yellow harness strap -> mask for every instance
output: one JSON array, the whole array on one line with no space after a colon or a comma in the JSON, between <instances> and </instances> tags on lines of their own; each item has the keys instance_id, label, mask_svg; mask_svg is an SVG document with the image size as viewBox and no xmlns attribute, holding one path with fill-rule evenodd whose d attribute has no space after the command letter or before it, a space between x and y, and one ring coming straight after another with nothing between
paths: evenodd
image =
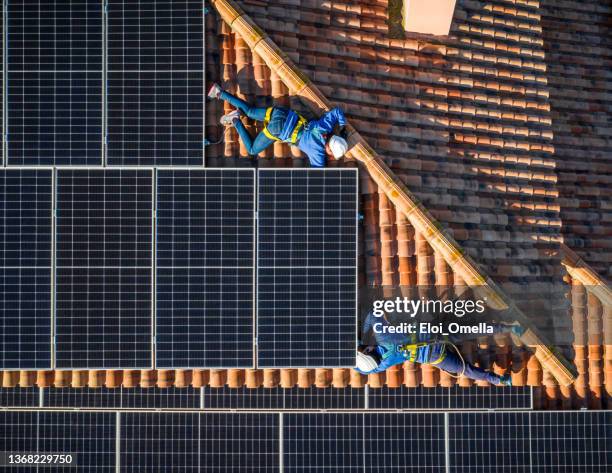
<instances>
[{"instance_id":1,"label":"yellow harness strap","mask_svg":"<svg viewBox=\"0 0 612 473\"><path fill-rule=\"evenodd\" d=\"M269 107L266 111L264 121L264 125L263 132L265 136L274 141L280 141L280 139L272 134L270 132L267 128L271 118L273 107ZM297 141L297 137L300 130L304 125L308 121L300 115L298 115L299 117L291 136L289 143L293 144Z\"/></svg>"},{"instance_id":2,"label":"yellow harness strap","mask_svg":"<svg viewBox=\"0 0 612 473\"><path fill-rule=\"evenodd\" d=\"M273 107L269 107L266 111L265 117L264 120L264 124L263 133L270 139L275 141L279 141L279 139L270 133L268 129L267 128L268 123L270 122L271 116L273 109Z\"/></svg>"},{"instance_id":3,"label":"yellow harness strap","mask_svg":"<svg viewBox=\"0 0 612 473\"><path fill-rule=\"evenodd\" d=\"M415 361L417 356L418 348L428 345L430 343L424 342L403 345L398 348L401 352L407 351L411 353L411 354L407 361L411 362ZM445 346L439 358L429 363L433 365L438 364L444 360L446 356L446 348Z\"/></svg>"}]
</instances>

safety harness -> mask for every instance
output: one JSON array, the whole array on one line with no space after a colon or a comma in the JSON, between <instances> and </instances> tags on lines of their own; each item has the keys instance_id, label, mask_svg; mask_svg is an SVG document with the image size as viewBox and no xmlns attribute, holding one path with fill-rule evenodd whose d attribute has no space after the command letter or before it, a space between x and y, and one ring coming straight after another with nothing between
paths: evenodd
<instances>
[{"instance_id":1,"label":"safety harness","mask_svg":"<svg viewBox=\"0 0 612 473\"><path fill-rule=\"evenodd\" d=\"M274 107L269 107L266 111L264 123L263 133L271 140L294 144L297 142L299 132L303 127L307 121L307 119L293 111L289 110L282 130L280 136L273 135L268 129L268 125L270 121Z\"/></svg>"},{"instance_id":2,"label":"safety harness","mask_svg":"<svg viewBox=\"0 0 612 473\"><path fill-rule=\"evenodd\" d=\"M425 346L441 343L442 342L436 341L434 342L418 342L418 343L399 345L398 350L402 353L410 353L410 355L407 359L407 361L414 362L416 359L418 353L418 349ZM443 349L440 355L436 360L428 362L428 364L438 364L443 361L446 357L446 347L442 341Z\"/></svg>"}]
</instances>

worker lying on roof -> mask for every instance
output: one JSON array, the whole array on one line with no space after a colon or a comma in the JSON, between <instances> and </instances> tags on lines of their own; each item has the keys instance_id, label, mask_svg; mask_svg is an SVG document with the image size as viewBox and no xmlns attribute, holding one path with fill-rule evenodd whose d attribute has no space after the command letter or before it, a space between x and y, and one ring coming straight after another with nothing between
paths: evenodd
<instances>
[{"instance_id":1,"label":"worker lying on roof","mask_svg":"<svg viewBox=\"0 0 612 473\"><path fill-rule=\"evenodd\" d=\"M338 159L344 155L348 148L346 140L340 136L333 134L334 126L345 126L345 118L342 109L334 108L317 120L309 121L292 110L276 106L265 108L252 107L246 102L232 95L224 90L217 84L213 84L208 94L210 99L220 99L227 102L238 109L224 115L221 119L222 125L235 127L249 155L256 155L276 141L282 142L296 146L308 156L311 166L316 167L324 167L327 157ZM263 131L253 140L240 120L242 113L251 119L265 123Z\"/></svg>"},{"instance_id":2,"label":"worker lying on roof","mask_svg":"<svg viewBox=\"0 0 612 473\"><path fill-rule=\"evenodd\" d=\"M372 330L374 322L389 326L386 316L374 318L371 311L365 320L363 332L365 334L371 331L377 345L360 345L357 354L357 371L363 374L377 373L385 371L389 367L408 361L424 364L430 364L442 370L458 376L463 376L475 380L483 380L495 385L502 385L511 386L511 378L508 374L501 376L474 366L465 361L455 344L448 340L432 340L429 334L397 334L382 330L378 333ZM525 332L519 325L510 325L492 324L495 333L511 332L518 336Z\"/></svg>"}]
</instances>

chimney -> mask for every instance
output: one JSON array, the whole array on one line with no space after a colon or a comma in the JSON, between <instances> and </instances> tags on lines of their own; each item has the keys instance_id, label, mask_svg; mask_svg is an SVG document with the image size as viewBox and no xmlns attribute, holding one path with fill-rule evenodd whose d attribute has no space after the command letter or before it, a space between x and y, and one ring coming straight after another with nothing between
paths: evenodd
<instances>
[{"instance_id":1,"label":"chimney","mask_svg":"<svg viewBox=\"0 0 612 473\"><path fill-rule=\"evenodd\" d=\"M455 8L456 0L403 0L403 21L404 29L409 32L420 33L435 35L448 35L450 28Z\"/></svg>"}]
</instances>

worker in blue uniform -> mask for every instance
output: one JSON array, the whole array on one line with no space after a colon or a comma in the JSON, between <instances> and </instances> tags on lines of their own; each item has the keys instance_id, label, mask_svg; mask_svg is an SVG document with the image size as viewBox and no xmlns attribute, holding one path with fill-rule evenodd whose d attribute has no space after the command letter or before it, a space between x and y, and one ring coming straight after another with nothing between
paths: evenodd
<instances>
[{"instance_id":1,"label":"worker in blue uniform","mask_svg":"<svg viewBox=\"0 0 612 473\"><path fill-rule=\"evenodd\" d=\"M341 108L335 108L324 114L317 120L309 121L294 111L287 108L273 106L265 108L252 106L224 90L217 84L213 84L208 94L208 98L226 101L237 109L225 115L220 119L222 125L235 127L249 155L256 155L272 144L277 141L296 146L307 155L312 167L324 167L328 158L340 159L347 152L348 144L344 138L334 133L335 125L342 127L346 124L345 116ZM253 120L263 122L264 128L253 141L240 119L243 114Z\"/></svg>"},{"instance_id":2,"label":"worker in blue uniform","mask_svg":"<svg viewBox=\"0 0 612 473\"><path fill-rule=\"evenodd\" d=\"M492 372L484 370L473 365L465 360L454 343L450 340L432 340L430 335L421 333L409 334L401 334L389 333L382 328L390 325L386 317L375 318L370 311L364 324L363 332L367 333L372 330L375 321L381 324L381 333L372 331L376 344L368 345L360 345L357 354L357 364L356 369L363 374L377 373L385 371L389 367L409 361L424 364L430 364L442 370L458 376L462 376L475 380L483 380L495 385L502 385L511 386L511 377L507 375L500 376ZM493 324L494 334L509 331L519 336L525 331L519 325L509 325Z\"/></svg>"}]
</instances>

